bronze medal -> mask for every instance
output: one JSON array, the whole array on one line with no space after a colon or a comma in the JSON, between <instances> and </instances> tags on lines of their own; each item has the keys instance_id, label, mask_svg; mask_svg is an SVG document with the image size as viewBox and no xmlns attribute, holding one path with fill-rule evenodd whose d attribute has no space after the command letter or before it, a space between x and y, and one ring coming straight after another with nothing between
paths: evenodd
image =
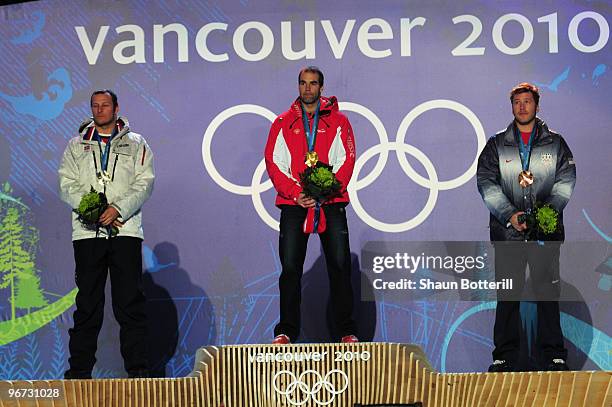
<instances>
[{"instance_id":1,"label":"bronze medal","mask_svg":"<svg viewBox=\"0 0 612 407\"><path fill-rule=\"evenodd\" d=\"M526 188L532 185L534 181L534 176L531 172L527 170L524 170L519 174L518 179L519 184L522 188Z\"/></svg>"}]
</instances>

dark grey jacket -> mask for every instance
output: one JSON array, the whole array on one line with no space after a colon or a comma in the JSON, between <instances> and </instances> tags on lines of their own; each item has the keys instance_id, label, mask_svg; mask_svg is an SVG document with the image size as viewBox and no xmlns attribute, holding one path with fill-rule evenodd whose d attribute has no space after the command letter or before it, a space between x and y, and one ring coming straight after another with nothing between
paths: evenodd
<instances>
[{"instance_id":1,"label":"dark grey jacket","mask_svg":"<svg viewBox=\"0 0 612 407\"><path fill-rule=\"evenodd\" d=\"M478 160L477 177L477 186L486 206L490 212L490 237L492 241L517 241L525 239L524 233L516 231L512 226L508 226L509 219L516 211L525 211L530 204L528 199L524 199L524 192L517 180L522 168L518 144L514 134L514 121L504 130L489 139ZM569 200L575 184L576 172L572 153L561 135L549 129L543 121L536 118L537 134L532 146L529 169L534 175L534 182L531 187L532 203L549 204L559 212L560 231L547 237L547 240L564 240L564 232L562 211Z\"/></svg>"}]
</instances>

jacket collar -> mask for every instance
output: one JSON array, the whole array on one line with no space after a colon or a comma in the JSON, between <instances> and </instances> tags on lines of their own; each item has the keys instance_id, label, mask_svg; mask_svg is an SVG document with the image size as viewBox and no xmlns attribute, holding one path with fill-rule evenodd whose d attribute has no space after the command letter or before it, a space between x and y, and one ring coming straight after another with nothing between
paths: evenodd
<instances>
[{"instance_id":1,"label":"jacket collar","mask_svg":"<svg viewBox=\"0 0 612 407\"><path fill-rule=\"evenodd\" d=\"M537 132L535 140L533 141L533 145L538 145L547 144L553 141L549 131L547 124L542 120L536 116L535 126L537 126ZM508 126L505 132L504 137L504 145L518 146L514 135L515 121L513 120Z\"/></svg>"},{"instance_id":2,"label":"jacket collar","mask_svg":"<svg viewBox=\"0 0 612 407\"><path fill-rule=\"evenodd\" d=\"M327 116L333 112L339 110L337 99L335 96L327 97L321 96L320 99L321 103L320 112L321 117ZM299 96L292 104L289 110L296 116L300 118L302 117L302 105Z\"/></svg>"},{"instance_id":3,"label":"jacket collar","mask_svg":"<svg viewBox=\"0 0 612 407\"><path fill-rule=\"evenodd\" d=\"M95 124L93 118L89 118L84 120L79 127L79 133L83 141L92 141L93 134L95 130ZM114 137L119 138L126 134L130 131L129 123L126 117L117 117L116 125L118 130L118 134Z\"/></svg>"}]
</instances>

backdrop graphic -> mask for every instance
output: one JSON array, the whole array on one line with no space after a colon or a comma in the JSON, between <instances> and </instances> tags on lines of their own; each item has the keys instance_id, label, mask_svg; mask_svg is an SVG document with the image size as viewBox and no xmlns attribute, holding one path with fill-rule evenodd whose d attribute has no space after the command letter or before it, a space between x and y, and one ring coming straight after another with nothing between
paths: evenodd
<instances>
[{"instance_id":1,"label":"backdrop graphic","mask_svg":"<svg viewBox=\"0 0 612 407\"><path fill-rule=\"evenodd\" d=\"M191 371L195 350L201 345L270 342L278 315L278 212L261 157L271 120L287 108L297 95L297 74L301 66L315 64L326 72L324 94L338 97L355 130L358 157L348 209L355 287L367 276L360 264L360 250L368 241L488 241L488 214L475 187L475 161L487 138L512 121L508 90L519 81L532 81L542 88L540 116L564 135L574 154L578 172L577 186L565 213L567 240L603 243L598 266L568 272L597 273L597 288L582 301L562 303L562 323L570 353L570 365L579 369L612 369L610 245L612 234L609 132L612 128L611 101L610 5L606 2L586 1L423 2L389 1L146 1L41 1L0 7L0 45L2 80L0 93L0 379L60 378L67 363L67 335L75 292L68 208L57 197L57 168L68 139L76 135L78 124L89 115L89 96L94 88L113 88L118 95L121 113L129 118L133 130L144 135L154 151L157 177L153 196L144 208L145 288L150 299L151 358L159 375L180 376ZM494 303L379 300L357 302L357 315L362 339L414 343L421 345L436 368L446 371L482 371L490 361ZM312 237L305 268L303 341L329 341L326 275L317 237ZM109 305L99 343L97 376L123 376L116 326ZM525 340L529 347L535 339L533 304L523 304Z\"/></svg>"}]
</instances>

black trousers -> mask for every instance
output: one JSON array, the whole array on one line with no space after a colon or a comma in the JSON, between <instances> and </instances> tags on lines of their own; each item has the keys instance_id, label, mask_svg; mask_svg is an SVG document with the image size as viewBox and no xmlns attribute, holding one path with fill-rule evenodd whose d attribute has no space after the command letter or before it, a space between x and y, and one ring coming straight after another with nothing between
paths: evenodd
<instances>
[{"instance_id":1,"label":"black trousers","mask_svg":"<svg viewBox=\"0 0 612 407\"><path fill-rule=\"evenodd\" d=\"M96 360L97 340L103 321L105 297L104 291L107 275L110 271L112 304L114 314L120 326L120 346L125 368L128 373L147 371L146 344L147 329L146 324L145 298L142 288L142 274L141 239L132 237L115 237L110 239L96 238L73 241L76 269L75 278L78 291L76 298L76 309L73 315L74 327L69 330L70 371L91 373Z\"/></svg>"},{"instance_id":2,"label":"black trousers","mask_svg":"<svg viewBox=\"0 0 612 407\"><path fill-rule=\"evenodd\" d=\"M308 239L310 235L303 232L303 224L307 214L307 210L299 206L287 205L281 205L279 248L282 271L279 279L280 299L280 322L275 326L274 335L285 334L293 341L298 338L300 331L301 280L306 253ZM334 319L341 336L357 334L356 325L352 318L353 306L353 293L351 283L351 263L348 228L345 209L346 204L332 204L323 206L327 223L326 231L319 235L325 257L328 276L330 284L330 292Z\"/></svg>"},{"instance_id":3,"label":"black trousers","mask_svg":"<svg viewBox=\"0 0 612 407\"><path fill-rule=\"evenodd\" d=\"M494 344L493 359L507 360L513 363L517 362L519 358L521 329L520 300L525 298L525 282L526 266L529 265L532 294L529 298L535 300L537 307L537 334L536 343L540 358L549 363L554 358L567 359L567 351L564 346L560 320L559 304L558 300L560 291L559 264L560 242L547 242L543 245L533 242L500 242L495 244L495 274L498 281L504 278L513 278L513 290L509 292L499 290L494 329Z\"/></svg>"}]
</instances>

